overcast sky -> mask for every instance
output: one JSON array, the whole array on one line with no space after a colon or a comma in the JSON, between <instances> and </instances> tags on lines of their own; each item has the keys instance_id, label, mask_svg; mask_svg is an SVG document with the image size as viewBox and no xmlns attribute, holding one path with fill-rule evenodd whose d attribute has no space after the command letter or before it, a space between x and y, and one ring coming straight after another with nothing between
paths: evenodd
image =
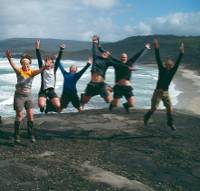
<instances>
[{"instance_id":1,"label":"overcast sky","mask_svg":"<svg viewBox=\"0 0 200 191\"><path fill-rule=\"evenodd\" d=\"M162 34L189 35L200 35L200 0L43 0L0 0L0 39L19 37L55 38L61 39L84 40L88 41L93 34L99 34L102 40L109 41L116 41L130 36L137 35Z\"/></svg>"}]
</instances>

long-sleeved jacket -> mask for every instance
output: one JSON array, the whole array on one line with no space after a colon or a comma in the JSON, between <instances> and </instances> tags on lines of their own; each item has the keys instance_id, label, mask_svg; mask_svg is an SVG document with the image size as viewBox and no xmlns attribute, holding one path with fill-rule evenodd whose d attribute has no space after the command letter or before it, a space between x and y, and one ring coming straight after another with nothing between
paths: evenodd
<instances>
[{"instance_id":1,"label":"long-sleeved jacket","mask_svg":"<svg viewBox=\"0 0 200 191\"><path fill-rule=\"evenodd\" d=\"M63 91L67 90L68 91L75 92L76 94L77 90L76 85L78 81L87 69L89 68L90 64L87 63L82 70L78 71L80 72L75 73L71 73L66 71L61 63L60 62L59 67L63 75L64 79Z\"/></svg>"},{"instance_id":2,"label":"long-sleeved jacket","mask_svg":"<svg viewBox=\"0 0 200 191\"><path fill-rule=\"evenodd\" d=\"M158 81L157 84L156 89L168 90L170 84L177 70L183 55L184 54L180 52L180 53L177 60L176 61L174 67L172 69L168 70L163 66L160 56L159 49L157 48L155 48L155 55L159 71L158 77Z\"/></svg>"}]
</instances>

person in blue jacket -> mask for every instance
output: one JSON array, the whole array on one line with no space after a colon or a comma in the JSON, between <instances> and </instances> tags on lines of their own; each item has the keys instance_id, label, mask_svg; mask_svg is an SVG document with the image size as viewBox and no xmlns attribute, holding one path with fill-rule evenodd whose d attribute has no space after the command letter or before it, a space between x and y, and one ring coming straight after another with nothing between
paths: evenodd
<instances>
[{"instance_id":1,"label":"person in blue jacket","mask_svg":"<svg viewBox=\"0 0 200 191\"><path fill-rule=\"evenodd\" d=\"M78 81L84 73L89 67L92 63L93 62L92 58L89 58L86 65L78 72L77 71L77 66L75 65L71 65L69 69L69 72L66 71L63 66L61 62L59 65L59 67L62 73L64 78L63 91L61 97L61 110L62 110L68 106L69 102L71 102L74 107L75 107L80 113L83 109L80 104L80 101L77 90L76 85Z\"/></svg>"}]
</instances>

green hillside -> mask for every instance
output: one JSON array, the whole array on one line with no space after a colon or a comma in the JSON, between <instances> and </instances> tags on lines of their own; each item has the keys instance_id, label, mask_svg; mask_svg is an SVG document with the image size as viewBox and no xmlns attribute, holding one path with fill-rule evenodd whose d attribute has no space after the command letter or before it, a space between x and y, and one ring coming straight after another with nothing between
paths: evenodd
<instances>
[{"instance_id":1,"label":"green hillside","mask_svg":"<svg viewBox=\"0 0 200 191\"><path fill-rule=\"evenodd\" d=\"M160 43L160 50L162 59L164 60L168 57L175 59L177 58L179 50L179 46L182 41L185 43L185 53L183 61L183 64L188 67L196 69L196 68L200 69L200 36L184 36L162 35L152 35L150 36L135 36L131 37L115 42L106 43L102 43L104 48L110 51L114 57L118 58L122 52L127 52L130 57L142 48L148 42L152 44L155 37L159 39ZM66 48L63 57L65 59L82 60L86 60L91 54L91 42L75 41L70 40L50 39L41 39L41 48L43 51L43 55L57 54L58 49L58 45L62 42L66 43ZM12 48L18 57L22 52L26 52L30 53L34 58L35 56L34 43L36 39L16 39L9 39L0 41L0 53L2 57L7 48ZM155 60L153 48L152 47L152 51L149 52L141 62L146 64L150 64L155 63Z\"/></svg>"}]
</instances>

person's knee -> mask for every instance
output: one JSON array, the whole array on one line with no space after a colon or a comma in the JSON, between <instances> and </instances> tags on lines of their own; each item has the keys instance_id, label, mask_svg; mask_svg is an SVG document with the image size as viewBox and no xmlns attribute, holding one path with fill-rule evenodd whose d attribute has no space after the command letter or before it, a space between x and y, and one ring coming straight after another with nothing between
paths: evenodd
<instances>
[{"instance_id":1,"label":"person's knee","mask_svg":"<svg viewBox=\"0 0 200 191\"><path fill-rule=\"evenodd\" d=\"M16 114L16 121L22 121L23 116L23 112L21 111L17 111Z\"/></svg>"},{"instance_id":2,"label":"person's knee","mask_svg":"<svg viewBox=\"0 0 200 191\"><path fill-rule=\"evenodd\" d=\"M32 121L33 119L33 109L31 109L33 108L29 109L25 112L27 112L27 115L28 121Z\"/></svg>"},{"instance_id":3,"label":"person's knee","mask_svg":"<svg viewBox=\"0 0 200 191\"><path fill-rule=\"evenodd\" d=\"M90 96L86 96L84 95L81 101L84 105L85 104L88 103L91 97Z\"/></svg>"},{"instance_id":4,"label":"person's knee","mask_svg":"<svg viewBox=\"0 0 200 191\"><path fill-rule=\"evenodd\" d=\"M111 103L112 99L112 96L108 96L104 98L107 103Z\"/></svg>"},{"instance_id":5,"label":"person's knee","mask_svg":"<svg viewBox=\"0 0 200 191\"><path fill-rule=\"evenodd\" d=\"M60 100L57 98L53 98L51 101L53 106L56 108L60 108L61 106Z\"/></svg>"},{"instance_id":6,"label":"person's knee","mask_svg":"<svg viewBox=\"0 0 200 191\"><path fill-rule=\"evenodd\" d=\"M167 113L172 113L173 112L173 108L170 106L168 106L166 107Z\"/></svg>"},{"instance_id":7,"label":"person's knee","mask_svg":"<svg viewBox=\"0 0 200 191\"><path fill-rule=\"evenodd\" d=\"M119 99L115 99L112 101L112 105L116 107L119 105Z\"/></svg>"},{"instance_id":8,"label":"person's knee","mask_svg":"<svg viewBox=\"0 0 200 191\"><path fill-rule=\"evenodd\" d=\"M129 97L131 98L127 98L127 100L129 107L134 107L136 103L136 101L134 97Z\"/></svg>"},{"instance_id":9,"label":"person's knee","mask_svg":"<svg viewBox=\"0 0 200 191\"><path fill-rule=\"evenodd\" d=\"M46 100L40 99L39 98L38 103L39 108L44 108L46 104Z\"/></svg>"},{"instance_id":10,"label":"person's knee","mask_svg":"<svg viewBox=\"0 0 200 191\"><path fill-rule=\"evenodd\" d=\"M154 113L155 112L157 108L156 107L152 107L150 110L151 113Z\"/></svg>"}]
</instances>

